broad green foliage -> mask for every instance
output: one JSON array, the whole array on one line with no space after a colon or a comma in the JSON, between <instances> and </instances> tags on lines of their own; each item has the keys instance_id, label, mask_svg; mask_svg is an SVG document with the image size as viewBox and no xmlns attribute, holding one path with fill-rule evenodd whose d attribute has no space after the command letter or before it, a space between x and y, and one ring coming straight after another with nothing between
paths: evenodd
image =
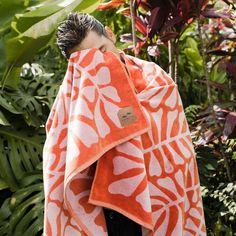
<instances>
[{"instance_id":1,"label":"broad green foliage","mask_svg":"<svg viewBox=\"0 0 236 236\"><path fill-rule=\"evenodd\" d=\"M58 24L65 19L69 12L74 11L79 11L90 12L94 10L100 1L98 0L73 0L69 1L61 0L56 2L54 1L45 1L41 4L37 6L31 11L21 14L16 15L15 20L11 24L13 31L11 37L8 38L5 44L6 65L5 72L2 79L2 84L10 86L16 88L19 76L20 71L20 67L26 62L32 60L35 54L39 51L48 46L48 45L53 37Z\"/></svg>"}]
</instances>

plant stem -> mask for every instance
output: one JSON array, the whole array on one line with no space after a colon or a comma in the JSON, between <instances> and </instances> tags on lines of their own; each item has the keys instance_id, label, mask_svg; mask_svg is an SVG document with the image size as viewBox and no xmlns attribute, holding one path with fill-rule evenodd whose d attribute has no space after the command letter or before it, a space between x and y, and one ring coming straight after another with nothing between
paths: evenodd
<instances>
[{"instance_id":1,"label":"plant stem","mask_svg":"<svg viewBox=\"0 0 236 236\"><path fill-rule=\"evenodd\" d=\"M212 104L212 99L210 87L209 80L210 80L209 77L209 73L207 67L206 55L206 51L204 45L202 34L202 32L201 23L199 18L197 18L199 38L200 42L200 53L202 57L203 63L203 68L206 81L207 89L207 95L209 103Z\"/></svg>"},{"instance_id":2,"label":"plant stem","mask_svg":"<svg viewBox=\"0 0 236 236\"><path fill-rule=\"evenodd\" d=\"M175 65L174 56L174 52L173 41L171 40L168 41L168 45L169 61L169 74L174 81L175 79Z\"/></svg>"},{"instance_id":3,"label":"plant stem","mask_svg":"<svg viewBox=\"0 0 236 236\"><path fill-rule=\"evenodd\" d=\"M134 53L135 57L137 57L136 46L136 37L135 22L135 2L134 0L130 0L130 11L131 15L132 31L132 37L134 49Z\"/></svg>"},{"instance_id":4,"label":"plant stem","mask_svg":"<svg viewBox=\"0 0 236 236\"><path fill-rule=\"evenodd\" d=\"M178 71L179 57L179 43L178 39L176 39L175 48L175 70L174 76L175 76L174 78L174 82L177 83L178 81Z\"/></svg>"}]
</instances>

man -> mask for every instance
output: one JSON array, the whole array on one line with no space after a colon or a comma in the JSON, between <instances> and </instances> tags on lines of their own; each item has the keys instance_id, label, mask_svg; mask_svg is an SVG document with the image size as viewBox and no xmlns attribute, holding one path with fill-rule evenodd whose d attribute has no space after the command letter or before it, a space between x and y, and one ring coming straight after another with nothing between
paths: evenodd
<instances>
[{"instance_id":1,"label":"man","mask_svg":"<svg viewBox=\"0 0 236 236\"><path fill-rule=\"evenodd\" d=\"M73 13L59 26L57 34L57 43L63 54L69 60L67 72L47 122L47 139L45 143L44 156L45 216L44 218L45 236L107 235L111 236L178 235L206 235L203 209L196 163L191 138L176 85L168 75L159 67L153 63L144 61L125 54L115 46L116 39L114 33L90 15Z\"/></svg>"},{"instance_id":2,"label":"man","mask_svg":"<svg viewBox=\"0 0 236 236\"><path fill-rule=\"evenodd\" d=\"M114 34L110 28L106 26L105 27L98 21L93 17L87 14L81 14L71 13L66 21L62 23L58 29L57 36L57 43L63 55L68 59L69 59L71 53L81 50L90 48L94 47L98 49L102 52L111 51L119 55L119 50L115 47L116 38Z\"/></svg>"},{"instance_id":3,"label":"man","mask_svg":"<svg viewBox=\"0 0 236 236\"><path fill-rule=\"evenodd\" d=\"M111 51L118 55L124 64L124 60L122 59L121 52L115 47L116 38L114 34L111 29L107 26L104 27L100 22L90 15L84 14L71 13L66 21L62 23L58 29L57 36L57 43L63 55L68 59L72 53L78 51L95 47L102 52ZM109 236L117 235L124 236L137 236L141 235L141 227L136 223L132 221L126 217L112 210L105 208L104 212L107 224Z\"/></svg>"}]
</instances>

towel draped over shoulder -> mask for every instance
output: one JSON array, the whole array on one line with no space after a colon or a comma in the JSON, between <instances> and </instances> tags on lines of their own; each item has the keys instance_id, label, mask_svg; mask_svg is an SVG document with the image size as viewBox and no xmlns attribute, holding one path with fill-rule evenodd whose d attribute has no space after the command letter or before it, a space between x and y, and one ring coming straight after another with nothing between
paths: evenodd
<instances>
[{"instance_id":1,"label":"towel draped over shoulder","mask_svg":"<svg viewBox=\"0 0 236 236\"><path fill-rule=\"evenodd\" d=\"M166 236L175 236L206 235L206 231L199 179L195 154L189 129L184 112L177 85L163 69L154 63L146 61L121 53L125 59L126 68L116 54L109 52L102 53L97 48L91 48L73 53L69 59L67 71L46 123L46 132L47 136L43 151L43 167L45 202L44 209L44 236L77 236L81 235L98 236L104 236L108 235L103 211L103 207L110 208L124 215L142 226L142 235Z\"/></svg>"}]
</instances>

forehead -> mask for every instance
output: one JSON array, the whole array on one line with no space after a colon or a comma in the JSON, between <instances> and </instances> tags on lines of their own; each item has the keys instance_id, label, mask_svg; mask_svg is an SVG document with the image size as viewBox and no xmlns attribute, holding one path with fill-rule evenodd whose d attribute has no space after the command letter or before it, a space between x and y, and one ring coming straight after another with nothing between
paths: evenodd
<instances>
[{"instance_id":1,"label":"forehead","mask_svg":"<svg viewBox=\"0 0 236 236\"><path fill-rule=\"evenodd\" d=\"M79 47L80 50L86 49L94 47L99 47L100 45L105 39L104 35L100 35L94 31L90 30L80 44Z\"/></svg>"}]
</instances>

